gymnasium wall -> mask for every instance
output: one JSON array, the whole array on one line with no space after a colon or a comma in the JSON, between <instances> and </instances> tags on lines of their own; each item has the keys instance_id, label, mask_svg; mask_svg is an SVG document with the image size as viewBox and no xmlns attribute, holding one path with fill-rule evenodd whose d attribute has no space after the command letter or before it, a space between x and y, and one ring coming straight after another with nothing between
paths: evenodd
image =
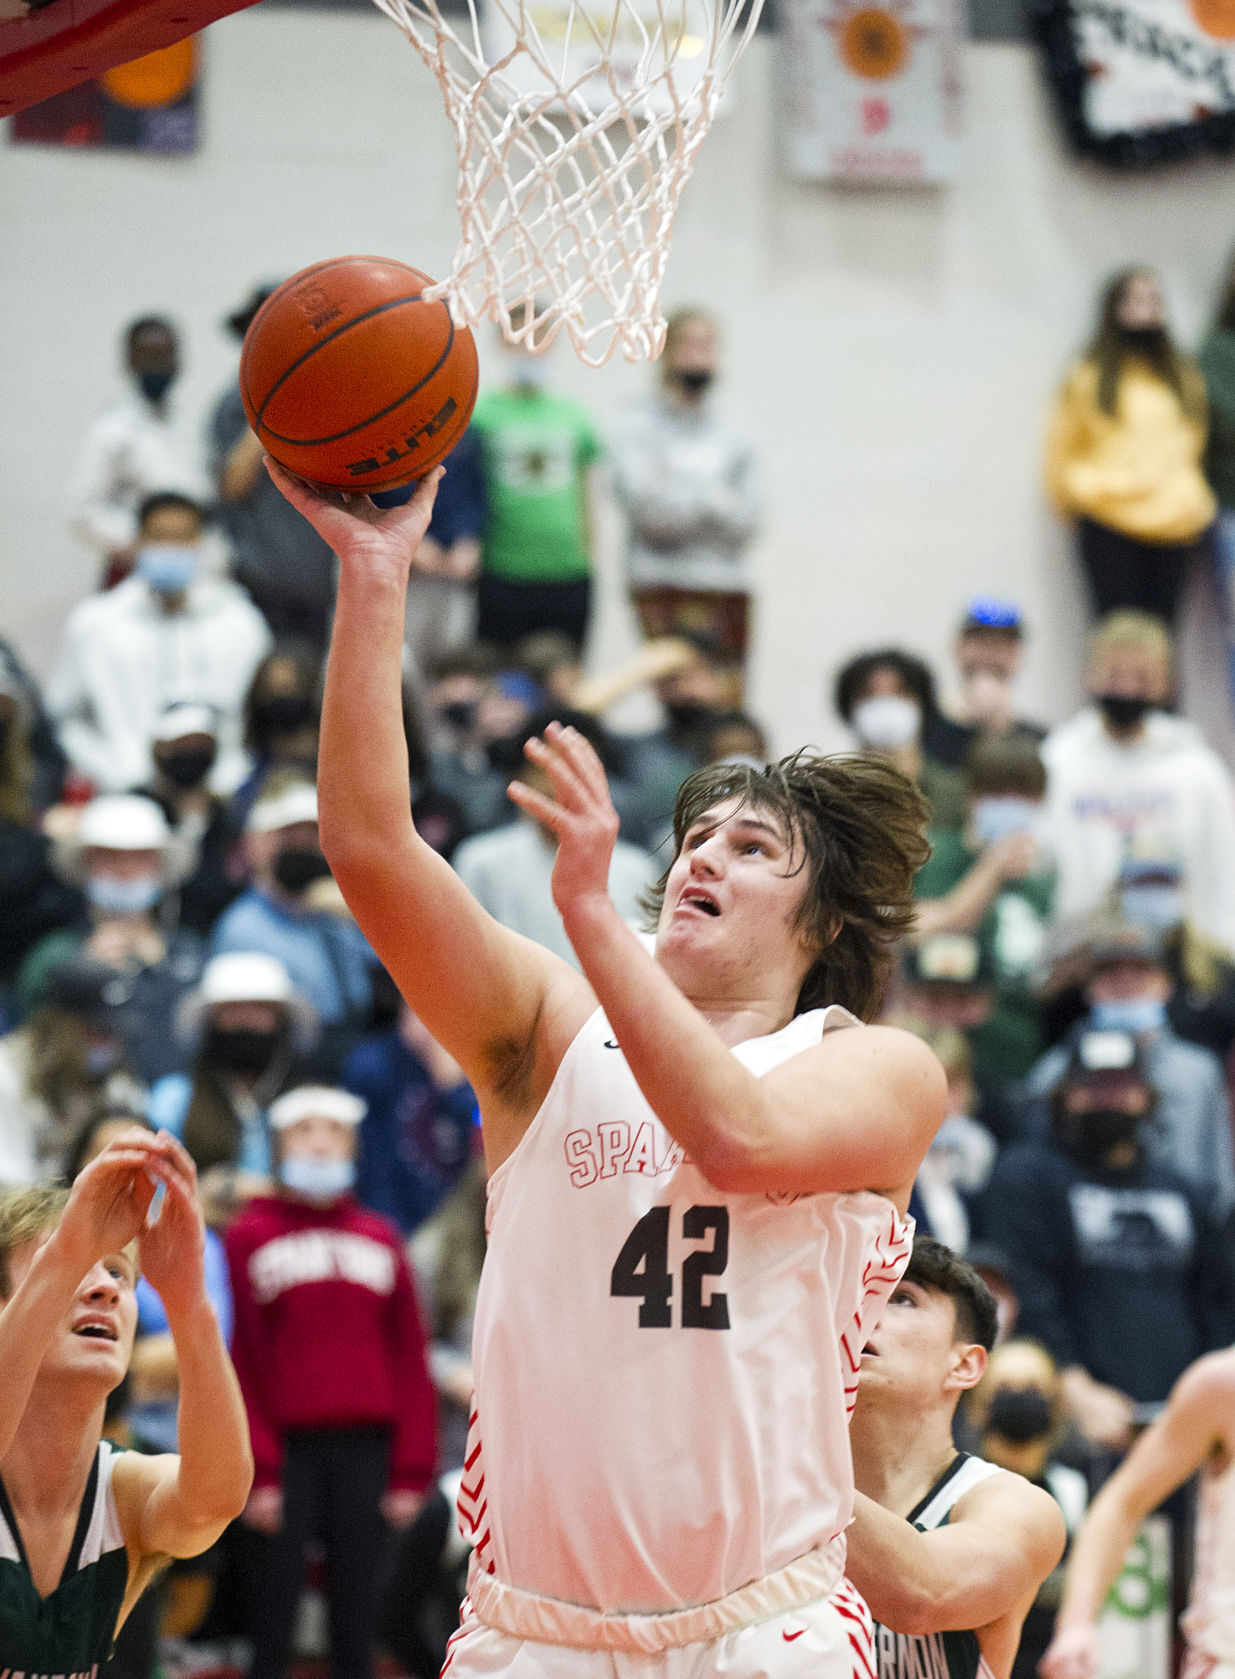
<instances>
[{"instance_id":1,"label":"gymnasium wall","mask_svg":"<svg viewBox=\"0 0 1235 1679\"><path fill-rule=\"evenodd\" d=\"M1024 695L1028 709L1053 721L1075 705L1082 611L1064 534L1043 504L1038 475L1043 413L1056 379L1088 327L1100 278L1124 261L1150 260L1163 271L1173 316L1189 340L1202 329L1235 229L1235 163L1208 162L1129 180L1099 174L1064 157L1029 48L988 42L967 48L972 159L965 177L950 189L839 191L791 184L779 169L777 40L761 36L739 69L734 96L703 152L680 213L665 297L713 305L729 325L725 400L759 436L767 463L769 524L759 555L762 596L751 700L781 746L842 743L823 693L824 674L860 646L897 640L942 658L960 601L974 590L996 590L1021 600L1034 628ZM187 328L190 360L181 396L203 410L234 368L235 346L218 324L258 280L349 249L399 255L434 273L447 266L455 235L453 148L433 82L388 20L373 16L256 7L208 30L203 147L195 159L170 161L0 146L0 334L4 445L0 452L0 628L46 669L65 609L92 584L93 564L65 533L64 482L84 422L116 389L116 334L134 313L171 308ZM648 369L621 364L589 373L563 348L556 356L558 382L606 421L645 385ZM1214 611L1201 592L1191 605L1190 687L1197 707L1217 731L1225 726ZM626 652L633 640L618 582L618 524L607 521L598 661Z\"/></svg>"}]
</instances>

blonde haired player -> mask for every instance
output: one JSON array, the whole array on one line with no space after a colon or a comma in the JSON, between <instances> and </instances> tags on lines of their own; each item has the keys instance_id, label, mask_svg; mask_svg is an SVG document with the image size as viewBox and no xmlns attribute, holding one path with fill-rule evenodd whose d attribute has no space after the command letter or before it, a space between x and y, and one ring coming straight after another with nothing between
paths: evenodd
<instances>
[{"instance_id":1,"label":"blonde haired player","mask_svg":"<svg viewBox=\"0 0 1235 1679\"><path fill-rule=\"evenodd\" d=\"M191 1160L173 1138L135 1129L112 1142L82 1171L69 1192L39 1185L0 1196L0 1672L35 1679L91 1679L110 1655L115 1634L161 1561L203 1552L243 1510L253 1473L244 1408L204 1284L204 1230ZM151 1456L118 1451L101 1438L106 1399L128 1369L137 1318L135 1290L139 1265L165 1304L178 1361L180 1453ZM148 1223L152 1199L160 1185L164 1195L154 1223Z\"/></svg>"},{"instance_id":2,"label":"blonde haired player","mask_svg":"<svg viewBox=\"0 0 1235 1679\"><path fill-rule=\"evenodd\" d=\"M1231 1679L1235 1672L1235 1348L1199 1358L1177 1381L1162 1412L1140 1437L1091 1505L1071 1555L1053 1641L1039 1665L1045 1679L1095 1679L1099 1669L1098 1620L1108 1591L1119 1574L1141 1521L1198 1470L1202 1470L1191 1602L1181 1622L1187 1648L1180 1679Z\"/></svg>"},{"instance_id":3,"label":"blonde haired player","mask_svg":"<svg viewBox=\"0 0 1235 1679\"><path fill-rule=\"evenodd\" d=\"M871 1674L870 1614L841 1576L854 1489L846 1428L862 1344L909 1255L908 1198L915 1171L944 1112L944 1078L931 1052L906 1033L856 1023L877 1005L892 943L910 925L912 877L925 856L922 801L905 779L885 764L800 757L762 771L728 764L692 776L678 797L675 858L661 886L654 957L620 918L606 891L617 820L598 758L580 735L554 725L526 750L553 787L550 797L515 782L510 796L558 837L553 896L583 972L495 924L413 828L400 700L405 585L433 503L434 474L404 508L378 513L366 499L335 506L272 467L272 476L339 555L340 580L323 715L319 790L322 845L355 916L416 1013L469 1077L480 1099L489 1168L489 1247L475 1319L476 1401L460 1503L476 1541L463 1621L447 1656L449 1674L589 1678Z\"/></svg>"}]
</instances>

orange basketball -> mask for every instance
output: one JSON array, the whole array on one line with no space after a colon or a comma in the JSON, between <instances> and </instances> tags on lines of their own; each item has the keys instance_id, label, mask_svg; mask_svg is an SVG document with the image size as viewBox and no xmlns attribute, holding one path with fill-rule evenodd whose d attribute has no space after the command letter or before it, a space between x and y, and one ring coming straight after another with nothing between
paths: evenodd
<instances>
[{"instance_id":1,"label":"orange basketball","mask_svg":"<svg viewBox=\"0 0 1235 1679\"><path fill-rule=\"evenodd\" d=\"M435 282L401 261L351 255L313 265L292 276L272 293L251 322L244 340L240 372L241 393L249 422L269 454L287 469L314 483L361 492L389 490L424 476L451 450L467 426L477 395L478 363L472 332L454 324L445 302L424 302L421 293Z\"/></svg>"}]
</instances>

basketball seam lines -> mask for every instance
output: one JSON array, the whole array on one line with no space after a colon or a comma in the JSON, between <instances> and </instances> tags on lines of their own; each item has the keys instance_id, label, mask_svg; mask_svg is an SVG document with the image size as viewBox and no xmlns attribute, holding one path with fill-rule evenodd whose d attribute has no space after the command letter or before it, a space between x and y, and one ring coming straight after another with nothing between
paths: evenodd
<instances>
[{"instance_id":1,"label":"basketball seam lines","mask_svg":"<svg viewBox=\"0 0 1235 1679\"><path fill-rule=\"evenodd\" d=\"M327 345L353 328L378 315L405 304L422 300L422 293L418 292L374 307L340 327L306 351L284 372L268 393L256 416L256 424L270 438L293 446L314 447L339 441L374 423L395 410L425 386L440 369L450 354L455 334L454 322L445 303L450 326L449 336L439 359L423 378L386 407L348 428L330 436L309 439L290 437L278 433L264 423L264 414L277 392L302 365Z\"/></svg>"}]
</instances>

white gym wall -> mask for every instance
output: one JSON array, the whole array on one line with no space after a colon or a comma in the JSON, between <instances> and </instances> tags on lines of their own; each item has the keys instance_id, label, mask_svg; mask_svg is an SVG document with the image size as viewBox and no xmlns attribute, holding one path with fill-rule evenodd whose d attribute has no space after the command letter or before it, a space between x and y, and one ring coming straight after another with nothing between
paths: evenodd
<instances>
[{"instance_id":1,"label":"white gym wall","mask_svg":"<svg viewBox=\"0 0 1235 1679\"><path fill-rule=\"evenodd\" d=\"M1039 494L1040 439L1052 387L1090 325L1097 288L1112 267L1147 259L1162 270L1173 318L1189 342L1202 330L1235 230L1235 162L1206 162L1126 179L1068 159L1052 122L1034 55L1023 44L967 47L971 156L965 176L949 189L836 190L792 184L779 167L777 39L761 36L739 67L732 101L705 146L679 215L664 301L709 304L727 324L727 375L718 397L758 435L767 467L768 527L760 548L761 603L750 700L780 747L843 743L824 697L825 675L860 647L897 640L941 661L962 599L984 589L1020 599L1032 625L1025 707L1050 722L1075 704L1083 609L1065 538ZM66 608L93 584L93 562L66 534L64 483L85 422L118 389L117 334L135 313L168 310L185 326L189 360L180 398L204 414L235 366L236 348L218 325L257 281L348 250L395 255L435 273L447 268L455 234L453 146L434 81L384 17L255 7L207 31L201 150L186 161L0 145L0 364L4 370L4 447L0 452L0 628L45 670ZM591 407L602 427L652 376L644 366L583 370L563 344L555 356L558 384ZM1190 662L1194 703L1216 734L1226 727L1214 613L1193 601ZM617 521L607 521L596 664L627 651L633 639L620 590Z\"/></svg>"}]
</instances>

